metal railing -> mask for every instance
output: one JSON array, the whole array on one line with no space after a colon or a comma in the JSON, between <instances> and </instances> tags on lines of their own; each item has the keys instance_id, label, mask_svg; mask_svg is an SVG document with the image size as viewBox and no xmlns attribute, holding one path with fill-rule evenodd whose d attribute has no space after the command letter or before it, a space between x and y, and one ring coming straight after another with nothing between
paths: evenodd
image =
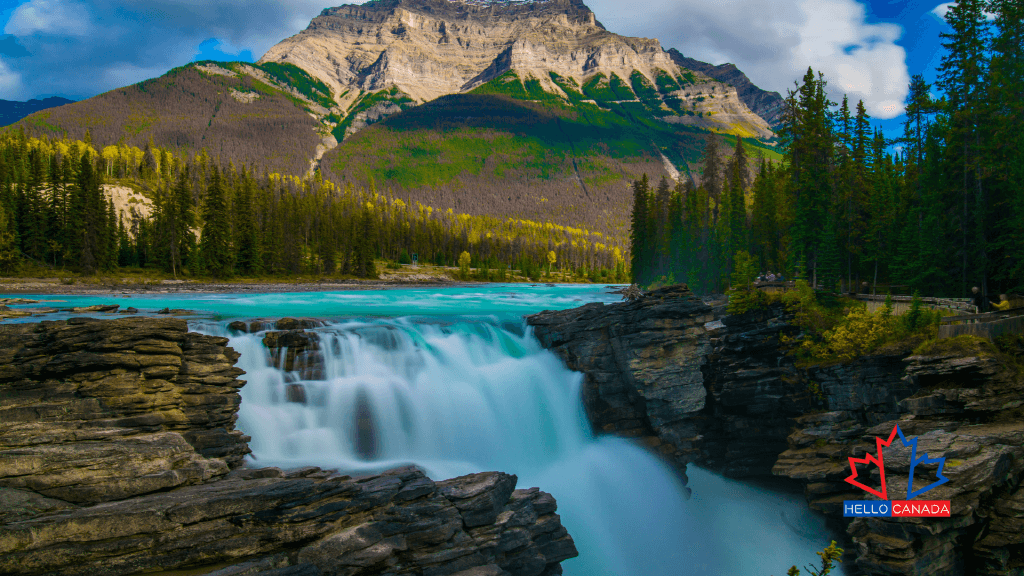
<instances>
[{"instance_id":1,"label":"metal railing","mask_svg":"<svg viewBox=\"0 0 1024 576\"><path fill-rule=\"evenodd\" d=\"M992 339L1006 333L1024 333L1024 307L1018 307L1009 310L977 314L971 314L945 317L940 320L939 338L948 338L963 335L970 335Z\"/></svg>"}]
</instances>

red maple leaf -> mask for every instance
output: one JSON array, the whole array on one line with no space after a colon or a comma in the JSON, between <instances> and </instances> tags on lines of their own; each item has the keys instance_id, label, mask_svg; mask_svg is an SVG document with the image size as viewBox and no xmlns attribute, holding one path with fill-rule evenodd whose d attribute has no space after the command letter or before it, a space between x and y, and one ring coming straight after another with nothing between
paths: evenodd
<instances>
[{"instance_id":1,"label":"red maple leaf","mask_svg":"<svg viewBox=\"0 0 1024 576\"><path fill-rule=\"evenodd\" d=\"M880 437L876 437L877 457L868 452L864 458L859 458L849 457L852 474L844 480L850 484L878 497L883 500L888 500L887 493L884 463L883 447L887 447L891 444L898 433L898 424L894 428L887 441L883 441ZM868 464L872 463L878 466L881 479L881 491L877 491L864 485L856 480L858 473L856 467L857 463L864 464Z\"/></svg>"}]
</instances>

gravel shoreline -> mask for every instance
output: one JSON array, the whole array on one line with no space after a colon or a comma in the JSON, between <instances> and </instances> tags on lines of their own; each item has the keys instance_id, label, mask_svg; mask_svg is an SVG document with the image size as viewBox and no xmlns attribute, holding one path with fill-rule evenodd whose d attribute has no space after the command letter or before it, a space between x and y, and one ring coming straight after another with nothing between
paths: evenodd
<instances>
[{"instance_id":1,"label":"gravel shoreline","mask_svg":"<svg viewBox=\"0 0 1024 576\"><path fill-rule=\"evenodd\" d=\"M65 295L140 294L203 293L246 293L330 292L334 291L379 290L410 288L450 288L485 284L480 282L375 280L334 282L280 283L252 283L169 281L147 284L102 283L76 284L63 284L58 280L14 280L0 281L0 295L30 295L34 294Z\"/></svg>"}]
</instances>

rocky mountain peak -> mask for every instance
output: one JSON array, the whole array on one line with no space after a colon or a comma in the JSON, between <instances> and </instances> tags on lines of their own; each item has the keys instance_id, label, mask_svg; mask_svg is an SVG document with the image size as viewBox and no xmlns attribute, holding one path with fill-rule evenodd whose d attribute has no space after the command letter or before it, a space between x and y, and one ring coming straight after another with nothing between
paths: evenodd
<instances>
[{"instance_id":1,"label":"rocky mountain peak","mask_svg":"<svg viewBox=\"0 0 1024 576\"><path fill-rule=\"evenodd\" d=\"M771 136L768 124L727 93L732 89L703 74L677 65L656 39L625 37L606 30L581 0L372 0L360 5L346 5L325 9L304 31L275 45L259 61L294 64L330 86L338 106L335 112L339 119L360 114L382 117L386 111L379 105L368 111L367 97L384 90L403 95L411 105L424 103L446 95L465 93L512 72L521 82L536 81L543 91L571 100L562 81L578 87L596 81L617 94L616 101L640 101L630 88L619 90L615 86L632 84L642 75L642 84L653 87L664 77L674 79L671 83L698 87L666 96L685 103L692 116L700 113L706 99L718 98L698 119L680 118L679 122L761 137ZM362 117L349 121L347 135L366 123ZM388 110L402 109L398 104L388 106ZM714 121L703 118L718 115Z\"/></svg>"}]
</instances>

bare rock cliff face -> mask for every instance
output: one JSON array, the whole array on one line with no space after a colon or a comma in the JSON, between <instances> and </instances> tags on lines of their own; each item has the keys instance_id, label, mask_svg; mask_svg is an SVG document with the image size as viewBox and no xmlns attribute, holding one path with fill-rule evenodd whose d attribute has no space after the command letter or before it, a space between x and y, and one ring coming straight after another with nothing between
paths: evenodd
<instances>
[{"instance_id":1,"label":"bare rock cliff face","mask_svg":"<svg viewBox=\"0 0 1024 576\"><path fill-rule=\"evenodd\" d=\"M583 399L595 430L647 440L685 472L685 464L693 462L733 477L777 476L802 484L809 504L847 532L847 566L868 575L958 576L1019 574L1024 564L1024 429L1020 416L1024 395L1024 380L1014 362L988 354L951 354L932 356L874 355L843 364L798 369L780 348L782 336L793 337L800 333L780 306L721 319L722 327L704 328L713 312L682 285L655 291L634 302L538 314L527 319L542 343L564 359L570 368L584 372ZM951 500L952 518L842 518L842 501L871 498L844 481L850 474L848 458L876 452L875 437L887 438L897 423L908 438L917 437L919 454L946 459L944 473L950 480L927 494L925 500ZM911 451L898 442L883 451L890 500L904 499L910 468ZM915 488L923 488L936 465L921 465L915 476ZM868 486L880 486L881 480L876 466L859 477Z\"/></svg>"},{"instance_id":2,"label":"bare rock cliff face","mask_svg":"<svg viewBox=\"0 0 1024 576\"><path fill-rule=\"evenodd\" d=\"M214 575L268 574L298 576L392 574L483 576L547 576L561 573L560 561L578 555L572 540L560 522L553 497L536 489L516 489L516 476L490 471L436 483L412 467L356 478L312 467L293 471L241 468L249 439L234 429L242 372L233 365L239 355L226 346L227 339L189 333L183 319L129 318L107 321L87 319L0 326L0 574L110 576L162 570L207 568ZM294 321L278 323L284 331L304 324Z\"/></svg>"},{"instance_id":3,"label":"bare rock cliff face","mask_svg":"<svg viewBox=\"0 0 1024 576\"><path fill-rule=\"evenodd\" d=\"M551 0L522 4L489 3L480 5L450 0L380 0L364 4L325 9L304 31L273 46L259 61L293 63L331 86L343 110L363 94L395 86L421 104L444 95L466 92L513 69L523 79L533 77L549 92L563 94L550 77L551 71L580 84L598 74L615 75L627 82L634 71L640 72L654 85L660 70L675 76L682 71L656 39L622 37L605 29L581 0ZM734 102L720 101L720 109L708 108L705 112L722 113L719 118L685 121L704 124L755 136L770 137L769 124L748 109L732 88L696 71L697 81L714 84L720 94L733 93ZM681 93L677 95L697 112L704 112L704 99Z\"/></svg>"},{"instance_id":4,"label":"bare rock cliff face","mask_svg":"<svg viewBox=\"0 0 1024 576\"><path fill-rule=\"evenodd\" d=\"M706 407L707 394L701 368L711 347L703 324L713 319L712 311L683 285L655 291L640 301L608 306L597 303L566 311L542 313L526 318L542 344L560 356L569 368L584 373L583 402L590 421L597 431L641 439L685 471L685 464L696 459L696 438L699 434L692 418Z\"/></svg>"},{"instance_id":5,"label":"bare rock cliff face","mask_svg":"<svg viewBox=\"0 0 1024 576\"><path fill-rule=\"evenodd\" d=\"M753 84L746 75L733 64L713 65L686 57L676 49L669 49L668 53L674 62L682 67L699 72L719 81L732 86L736 88L738 96L748 108L771 125L775 125L781 121L784 101L780 93L766 91Z\"/></svg>"}]
</instances>

